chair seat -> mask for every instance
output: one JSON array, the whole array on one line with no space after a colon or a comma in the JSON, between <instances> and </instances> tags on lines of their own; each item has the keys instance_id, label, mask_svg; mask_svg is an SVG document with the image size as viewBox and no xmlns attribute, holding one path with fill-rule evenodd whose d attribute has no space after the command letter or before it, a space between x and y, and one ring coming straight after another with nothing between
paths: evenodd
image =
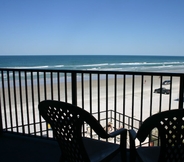
<instances>
[{"instance_id":1,"label":"chair seat","mask_svg":"<svg viewBox=\"0 0 184 162\"><path fill-rule=\"evenodd\" d=\"M92 139L90 138L85 138L84 136L83 141L83 142L89 157L90 157L91 162L95 162L100 161L103 159L104 160L105 158L113 155L112 153L115 151L116 154L119 148L119 144L116 144L112 143L99 140Z\"/></svg>"},{"instance_id":2,"label":"chair seat","mask_svg":"<svg viewBox=\"0 0 184 162\"><path fill-rule=\"evenodd\" d=\"M160 149L160 147L141 147L137 148L137 153L139 158L138 161L145 162L157 162L159 157Z\"/></svg>"}]
</instances>

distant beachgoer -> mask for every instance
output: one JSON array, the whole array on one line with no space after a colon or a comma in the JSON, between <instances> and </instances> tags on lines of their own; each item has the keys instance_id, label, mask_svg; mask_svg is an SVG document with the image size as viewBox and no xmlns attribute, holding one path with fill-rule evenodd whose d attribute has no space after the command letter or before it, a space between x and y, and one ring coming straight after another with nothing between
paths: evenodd
<instances>
[{"instance_id":1,"label":"distant beachgoer","mask_svg":"<svg viewBox=\"0 0 184 162\"><path fill-rule=\"evenodd\" d=\"M51 128L50 124L47 124L48 129L52 129Z\"/></svg>"},{"instance_id":2,"label":"distant beachgoer","mask_svg":"<svg viewBox=\"0 0 184 162\"><path fill-rule=\"evenodd\" d=\"M121 126L117 129L119 129L123 128L123 126Z\"/></svg>"},{"instance_id":3,"label":"distant beachgoer","mask_svg":"<svg viewBox=\"0 0 184 162\"><path fill-rule=\"evenodd\" d=\"M87 128L86 126L87 132L86 130L87 136L91 137L89 136L91 136L91 133L94 138L96 136L96 132L92 129L91 128L87 123Z\"/></svg>"},{"instance_id":4,"label":"distant beachgoer","mask_svg":"<svg viewBox=\"0 0 184 162\"><path fill-rule=\"evenodd\" d=\"M108 133L112 132L113 130L112 122L109 122L107 126L103 128L105 129L103 130L107 130Z\"/></svg>"}]
</instances>

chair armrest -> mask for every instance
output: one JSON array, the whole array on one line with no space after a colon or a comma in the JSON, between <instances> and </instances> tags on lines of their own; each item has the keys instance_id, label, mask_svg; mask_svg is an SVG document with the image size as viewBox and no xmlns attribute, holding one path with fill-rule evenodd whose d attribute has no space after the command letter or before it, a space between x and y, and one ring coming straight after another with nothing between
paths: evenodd
<instances>
[{"instance_id":1,"label":"chair armrest","mask_svg":"<svg viewBox=\"0 0 184 162\"><path fill-rule=\"evenodd\" d=\"M131 129L130 131L129 129L129 135L130 139L135 140L136 136L136 134L135 130Z\"/></svg>"},{"instance_id":2,"label":"chair armrest","mask_svg":"<svg viewBox=\"0 0 184 162\"><path fill-rule=\"evenodd\" d=\"M120 135L127 132L127 130L123 128L122 128L120 129L119 129L113 132L109 133L109 137L117 137L115 136Z\"/></svg>"},{"instance_id":3,"label":"chair armrest","mask_svg":"<svg viewBox=\"0 0 184 162\"><path fill-rule=\"evenodd\" d=\"M131 129L130 131L129 129L129 140L130 148L131 150L135 150L136 149L135 146L136 133L135 130Z\"/></svg>"}]
</instances>

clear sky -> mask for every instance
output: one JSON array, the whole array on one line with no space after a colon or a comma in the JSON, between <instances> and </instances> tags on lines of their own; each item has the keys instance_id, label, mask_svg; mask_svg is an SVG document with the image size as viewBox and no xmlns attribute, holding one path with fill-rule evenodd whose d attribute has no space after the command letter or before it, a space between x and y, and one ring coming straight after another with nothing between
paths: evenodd
<instances>
[{"instance_id":1,"label":"clear sky","mask_svg":"<svg viewBox=\"0 0 184 162\"><path fill-rule=\"evenodd\" d=\"M65 55L72 54L105 54L128 55L180 55L184 56L184 0L0 0L0 55L29 54L61 54Z\"/></svg>"}]
</instances>

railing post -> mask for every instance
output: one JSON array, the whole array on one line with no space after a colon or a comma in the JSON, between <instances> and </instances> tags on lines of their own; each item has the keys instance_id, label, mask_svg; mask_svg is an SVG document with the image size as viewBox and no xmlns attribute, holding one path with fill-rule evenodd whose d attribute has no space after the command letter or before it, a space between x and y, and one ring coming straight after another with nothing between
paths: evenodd
<instances>
[{"instance_id":1,"label":"railing post","mask_svg":"<svg viewBox=\"0 0 184 162\"><path fill-rule=\"evenodd\" d=\"M180 78L180 83L179 96L179 109L183 109L183 104L184 90L184 75L181 75Z\"/></svg>"},{"instance_id":2,"label":"railing post","mask_svg":"<svg viewBox=\"0 0 184 162\"><path fill-rule=\"evenodd\" d=\"M2 124L2 115L1 111L2 113L1 104L1 94L0 97L0 134L2 134L2 129L3 131Z\"/></svg>"},{"instance_id":3,"label":"railing post","mask_svg":"<svg viewBox=\"0 0 184 162\"><path fill-rule=\"evenodd\" d=\"M128 129L130 129L130 117L128 117ZM132 128L133 130L133 127Z\"/></svg>"},{"instance_id":4,"label":"railing post","mask_svg":"<svg viewBox=\"0 0 184 162\"><path fill-rule=\"evenodd\" d=\"M77 105L77 76L75 72L72 72L72 104Z\"/></svg>"}]
</instances>

